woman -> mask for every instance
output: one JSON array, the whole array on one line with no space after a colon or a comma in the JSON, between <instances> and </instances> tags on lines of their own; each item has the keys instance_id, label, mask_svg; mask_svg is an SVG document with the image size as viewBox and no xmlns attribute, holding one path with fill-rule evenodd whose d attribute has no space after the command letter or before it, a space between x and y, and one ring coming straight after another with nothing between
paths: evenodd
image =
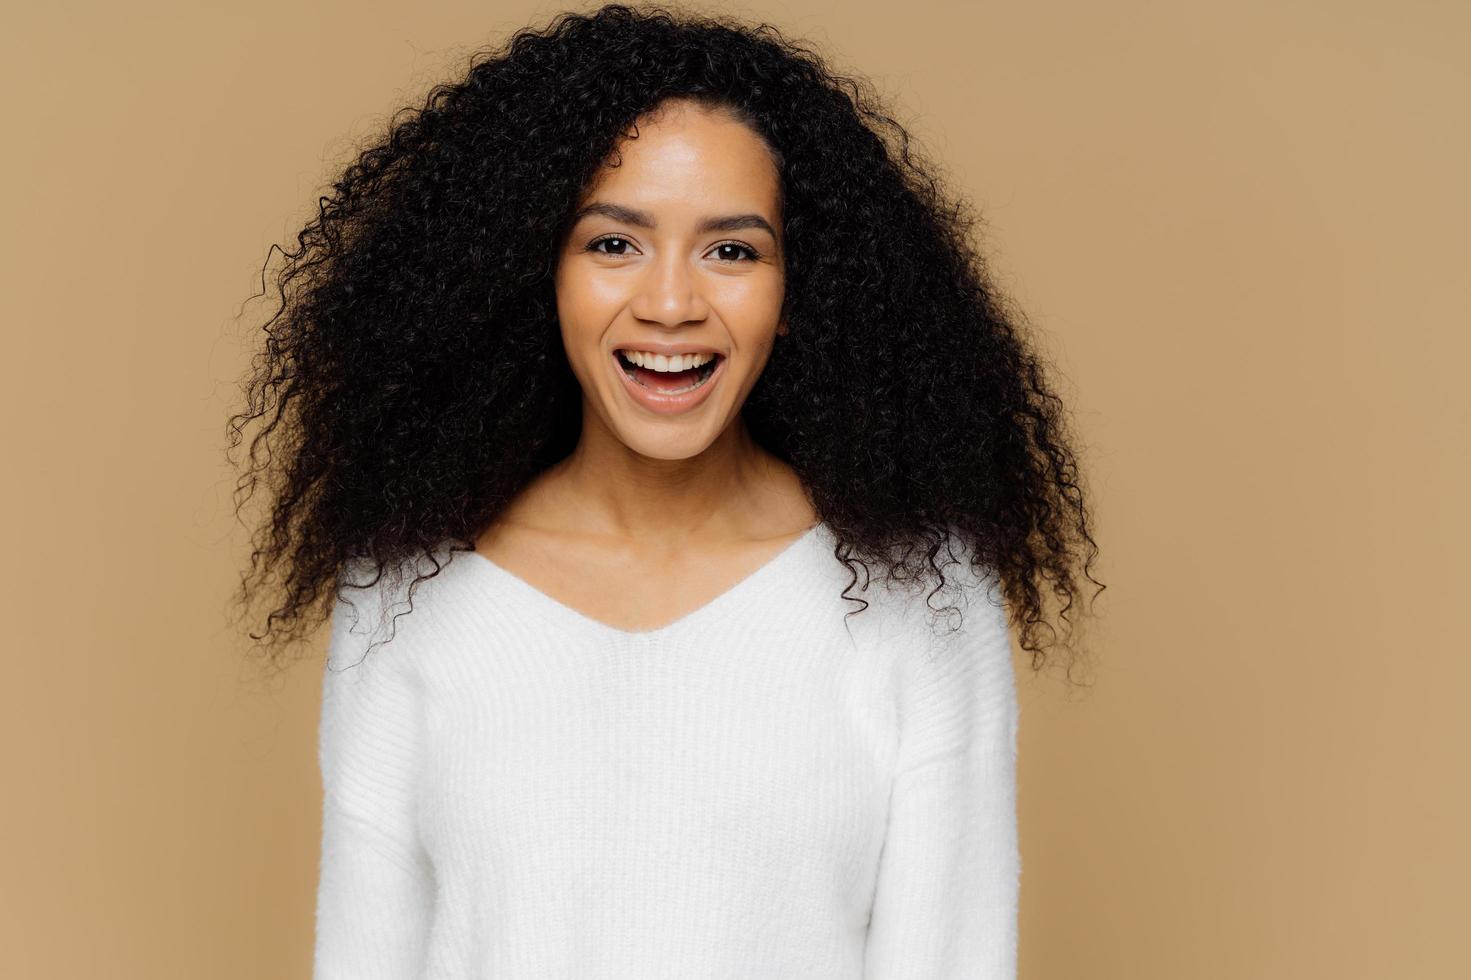
<instances>
[{"instance_id":1,"label":"woman","mask_svg":"<svg viewBox=\"0 0 1471 980\"><path fill-rule=\"evenodd\" d=\"M772 29L614 5L518 34L371 148L341 178L280 279L284 302L245 415L289 433L281 493L257 561L288 565L287 603L271 620L291 621L322 594L335 599L319 737L324 799L315 968L317 977L1014 977L1017 950L1016 697L1005 608L1040 668L1046 587L1066 612L1095 552L1061 407L985 276L964 216L866 91Z\"/></svg>"}]
</instances>

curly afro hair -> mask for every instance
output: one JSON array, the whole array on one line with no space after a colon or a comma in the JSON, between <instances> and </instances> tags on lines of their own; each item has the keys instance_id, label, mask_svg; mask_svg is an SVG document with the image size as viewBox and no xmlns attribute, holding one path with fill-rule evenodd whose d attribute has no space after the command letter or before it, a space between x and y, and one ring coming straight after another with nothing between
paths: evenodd
<instances>
[{"instance_id":1,"label":"curly afro hair","mask_svg":"<svg viewBox=\"0 0 1471 980\"><path fill-rule=\"evenodd\" d=\"M788 325L741 411L755 441L791 466L839 542L834 555L850 567L848 591L877 562L890 582L947 581L935 556L958 540L974 571L999 576L1020 644L1039 671L1051 645L1073 650L1075 599L1097 553L1064 408L970 238L977 220L964 200L948 193L905 129L885 112L870 83L834 73L818 54L768 26L615 3L588 14L560 13L543 30L522 29L472 63L464 80L432 87L422 108L398 110L381 141L360 151L319 204L275 280L281 299L244 387L246 406L226 426L232 451L248 423L261 421L235 489L237 515L262 478L275 490L269 517L257 530L238 600L246 606L268 579L279 575L282 600L255 638L271 651L315 628L328 614L338 578L351 561L383 571L416 555L433 556L447 539L465 550L537 473L571 452L580 435L581 394L561 343L555 311L554 262L578 196L638 119L671 98L722 109L751 127L771 148L780 173L786 256L784 312Z\"/></svg>"}]
</instances>

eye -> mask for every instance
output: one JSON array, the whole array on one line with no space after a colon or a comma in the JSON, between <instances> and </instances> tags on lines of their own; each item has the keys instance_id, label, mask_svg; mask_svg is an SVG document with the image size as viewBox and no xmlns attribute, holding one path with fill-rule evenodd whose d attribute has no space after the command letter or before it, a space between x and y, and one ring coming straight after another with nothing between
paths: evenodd
<instances>
[{"instance_id":1,"label":"eye","mask_svg":"<svg viewBox=\"0 0 1471 980\"><path fill-rule=\"evenodd\" d=\"M733 249L744 250L750 257L747 261L758 261L762 255L750 246L740 242L731 241L729 242L723 242L714 247L718 251L722 249Z\"/></svg>"},{"instance_id":2,"label":"eye","mask_svg":"<svg viewBox=\"0 0 1471 980\"><path fill-rule=\"evenodd\" d=\"M621 256L631 254L628 250L632 243L626 238L617 234L608 234L595 239L585 246L585 251L609 255ZM748 256L745 261L758 261L762 256L756 249L744 243L733 241L716 244L715 250L720 261L726 264L741 261L741 252ZM600 247L605 244L611 246L606 250Z\"/></svg>"},{"instance_id":3,"label":"eye","mask_svg":"<svg viewBox=\"0 0 1471 980\"><path fill-rule=\"evenodd\" d=\"M598 238L589 243L585 249L586 251L597 252L608 255L623 255L628 253L624 251L603 251L597 247L606 242L617 243L622 246L629 246L629 240L617 234L610 234Z\"/></svg>"}]
</instances>

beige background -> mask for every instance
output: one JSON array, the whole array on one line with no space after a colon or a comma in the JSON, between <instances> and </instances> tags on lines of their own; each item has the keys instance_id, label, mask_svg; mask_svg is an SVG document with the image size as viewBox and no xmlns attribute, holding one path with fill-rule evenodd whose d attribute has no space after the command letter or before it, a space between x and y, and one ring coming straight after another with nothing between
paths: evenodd
<instances>
[{"instance_id":1,"label":"beige background","mask_svg":"<svg viewBox=\"0 0 1471 980\"><path fill-rule=\"evenodd\" d=\"M1022 683L1022 976L1029 978L1447 978L1467 976L1468 786L1468 395L1471 130L1466 127L1471 6L1447 2L1067 3L748 5L872 79L983 210L994 263L1054 354L1084 437L1104 556L1097 686L1079 698L1052 677ZM231 522L222 428L248 355L236 333L264 320L259 271L271 242L288 242L349 150L481 44L561 8L532 4L335 2L301 5L16 4L4 30L4 404L4 667L0 719L6 799L0 810L0 974L6 977L237 978L308 976L317 853L316 660L271 687L252 684L225 618L246 542Z\"/></svg>"}]
</instances>

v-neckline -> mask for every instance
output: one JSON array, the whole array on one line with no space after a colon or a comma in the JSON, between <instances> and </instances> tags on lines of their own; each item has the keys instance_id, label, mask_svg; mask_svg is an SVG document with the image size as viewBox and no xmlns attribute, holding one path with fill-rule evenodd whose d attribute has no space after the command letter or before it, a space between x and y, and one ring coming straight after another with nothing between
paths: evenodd
<instances>
[{"instance_id":1,"label":"v-neckline","mask_svg":"<svg viewBox=\"0 0 1471 980\"><path fill-rule=\"evenodd\" d=\"M547 615L571 622L596 635L633 642L659 639L678 631L703 625L774 575L797 556L825 526L820 520L743 578L700 606L672 621L651 629L631 630L614 626L580 611L555 598L476 550L458 553L471 555L476 566L482 568L520 597L545 611Z\"/></svg>"}]
</instances>

